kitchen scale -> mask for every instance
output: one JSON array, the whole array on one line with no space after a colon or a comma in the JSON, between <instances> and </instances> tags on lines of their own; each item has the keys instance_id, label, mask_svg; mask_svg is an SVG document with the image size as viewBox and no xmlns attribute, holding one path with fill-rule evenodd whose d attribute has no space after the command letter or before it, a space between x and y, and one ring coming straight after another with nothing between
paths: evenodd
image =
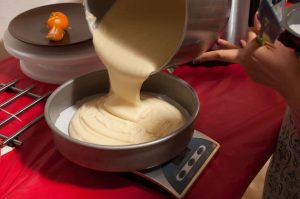
<instances>
[{"instance_id":1,"label":"kitchen scale","mask_svg":"<svg viewBox=\"0 0 300 199\"><path fill-rule=\"evenodd\" d=\"M192 138L190 142L181 155L178 156L172 160L164 164L148 170L134 172L134 174L138 175L155 184L162 188L171 194L176 198L183 198L192 186L193 184L218 150L220 146L217 142L200 132L195 130Z\"/></svg>"}]
</instances>

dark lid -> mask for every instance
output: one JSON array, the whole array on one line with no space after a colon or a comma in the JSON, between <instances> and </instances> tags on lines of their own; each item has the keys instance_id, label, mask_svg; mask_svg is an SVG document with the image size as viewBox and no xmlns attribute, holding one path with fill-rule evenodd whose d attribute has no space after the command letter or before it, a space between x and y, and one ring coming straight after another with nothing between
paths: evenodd
<instances>
[{"instance_id":1,"label":"dark lid","mask_svg":"<svg viewBox=\"0 0 300 199\"><path fill-rule=\"evenodd\" d=\"M85 18L84 8L82 4L76 3L63 3L59 4L53 4L35 8L22 13L14 18L10 23L8 29L11 35L15 38L23 42L35 45L50 46L60 46L76 44L82 42L89 40L93 37L92 36L89 30L87 22ZM53 11L59 11L64 13L69 19L69 28L65 32L64 38L60 41L49 41L46 36L48 32L47 21L50 15Z\"/></svg>"}]
</instances>

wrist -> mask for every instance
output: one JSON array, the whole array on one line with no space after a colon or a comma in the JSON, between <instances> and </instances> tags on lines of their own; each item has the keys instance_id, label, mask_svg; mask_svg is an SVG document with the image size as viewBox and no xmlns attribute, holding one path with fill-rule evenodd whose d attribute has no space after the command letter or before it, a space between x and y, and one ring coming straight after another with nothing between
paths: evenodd
<instances>
[{"instance_id":1,"label":"wrist","mask_svg":"<svg viewBox=\"0 0 300 199\"><path fill-rule=\"evenodd\" d=\"M296 67L292 67L293 70L290 70L286 71L285 75L282 76L285 78L281 79L279 86L280 85L277 90L285 99L288 105L293 109L300 111L300 87L299 89L300 81L300 63L296 63L298 64L294 66Z\"/></svg>"},{"instance_id":2,"label":"wrist","mask_svg":"<svg viewBox=\"0 0 300 199\"><path fill-rule=\"evenodd\" d=\"M295 86L291 87L293 88L287 89L289 88L284 89L284 91L280 92L281 94L285 99L290 108L291 108L296 111L300 113L300 89Z\"/></svg>"},{"instance_id":3,"label":"wrist","mask_svg":"<svg viewBox=\"0 0 300 199\"><path fill-rule=\"evenodd\" d=\"M297 128L300 133L300 112L294 109L291 109L291 116L296 128Z\"/></svg>"}]
</instances>

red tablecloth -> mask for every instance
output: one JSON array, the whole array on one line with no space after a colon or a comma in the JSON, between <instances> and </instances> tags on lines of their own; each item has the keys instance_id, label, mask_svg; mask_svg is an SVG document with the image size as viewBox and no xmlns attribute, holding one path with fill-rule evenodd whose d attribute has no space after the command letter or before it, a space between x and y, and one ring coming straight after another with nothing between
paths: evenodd
<instances>
[{"instance_id":1,"label":"red tablecloth","mask_svg":"<svg viewBox=\"0 0 300 199\"><path fill-rule=\"evenodd\" d=\"M177 68L175 74L188 82L198 94L200 101L200 111L196 123L196 128L222 144L220 150L198 179L186 197L190 199L200 198L205 199L231 199L240 198L248 185L273 151L285 107L283 99L271 90L252 82L246 75L244 69L238 65L232 65L225 67L196 67L184 66ZM44 119L20 137L25 142L23 146L0 158L0 197L6 199L31 198L73 198L103 198L107 199L124 198L138 198L147 199L172 198L167 193L131 174L119 174L94 171L76 165L68 161L56 150L51 137L51 132ZM20 86L25 87L33 83L38 86L33 92L40 93L56 88L56 86L37 82L23 75L19 68L19 61L13 58L9 58L0 62L0 82L7 82L14 79L20 79ZM43 106L39 105L29 114L33 115L42 112ZM20 124L6 125L1 131L9 131ZM25 114L20 118L25 121L30 119ZM16 109L18 105L14 105L11 109ZM0 118L5 113L0 112ZM23 101L29 100L24 96Z\"/></svg>"}]
</instances>

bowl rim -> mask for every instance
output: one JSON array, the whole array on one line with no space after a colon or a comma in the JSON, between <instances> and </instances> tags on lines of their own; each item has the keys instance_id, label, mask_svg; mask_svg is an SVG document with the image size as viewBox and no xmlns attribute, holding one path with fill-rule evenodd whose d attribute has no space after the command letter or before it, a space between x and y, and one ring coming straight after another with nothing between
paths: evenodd
<instances>
[{"instance_id":1,"label":"bowl rim","mask_svg":"<svg viewBox=\"0 0 300 199\"><path fill-rule=\"evenodd\" d=\"M184 133L184 129L188 128L189 126L193 124L199 112L200 104L198 96L191 86L186 82L180 78L173 75L162 72L159 72L155 74L166 76L166 77L183 84L184 87L188 89L196 103L196 109L189 116L186 122L183 126L169 134L165 136L158 139L146 142L134 144L124 145L104 145L91 143L78 140L64 133L58 128L56 127L55 122L51 118L49 113L51 101L55 99L56 95L62 91L66 87L71 84L76 80L91 75L95 73L102 73L107 71L106 69L92 72L78 77L70 80L61 85L57 88L55 90L49 97L46 102L44 113L45 119L48 125L52 131L52 134L58 135L71 142L79 145L91 148L105 150L112 150L116 151L131 150L143 148L148 147L162 143L172 139L179 134Z\"/></svg>"},{"instance_id":2,"label":"bowl rim","mask_svg":"<svg viewBox=\"0 0 300 199\"><path fill-rule=\"evenodd\" d=\"M300 3L295 3L297 4L294 4L290 6L285 9L285 14L284 25L285 27L288 31L289 32L293 35L299 38L300 38L300 33L298 33L291 28L290 27L289 21L289 17L296 12L298 12L300 16Z\"/></svg>"}]
</instances>

